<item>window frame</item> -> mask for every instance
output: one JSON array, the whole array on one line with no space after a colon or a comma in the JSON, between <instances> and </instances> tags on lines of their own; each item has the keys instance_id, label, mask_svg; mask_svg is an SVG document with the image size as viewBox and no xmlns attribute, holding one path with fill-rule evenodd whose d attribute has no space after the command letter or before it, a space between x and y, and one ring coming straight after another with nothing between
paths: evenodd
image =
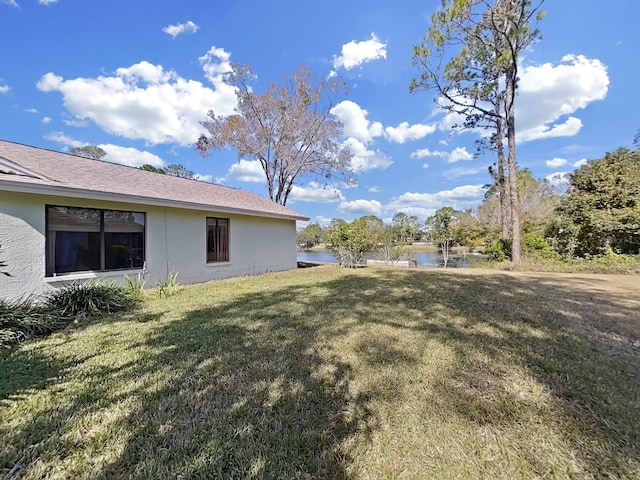
<instances>
[{"instance_id":1,"label":"window frame","mask_svg":"<svg viewBox=\"0 0 640 480\"><path fill-rule=\"evenodd\" d=\"M147 211L142 211L104 208L84 207L72 205L45 204L45 278L58 277L73 275L91 272L105 272L128 271L143 270L146 263L147 251ZM100 269L76 270L65 272L55 272L55 244L52 247L50 237L50 220L49 210L55 208L62 208L88 210L99 212L99 245ZM143 215L144 223L142 232L142 266L109 268L106 268L107 258L107 252L106 234L120 232L107 232L105 228L105 212L119 212ZM50 258L52 254L54 258ZM54 248L53 252L50 251Z\"/></svg>"},{"instance_id":2,"label":"window frame","mask_svg":"<svg viewBox=\"0 0 640 480\"><path fill-rule=\"evenodd\" d=\"M228 263L230 260L230 247L231 243L230 238L230 226L231 222L228 217L219 217L207 216L205 220L205 259L207 264L210 265L225 263ZM215 220L217 224L213 227L218 229L218 221L222 220L226 221L226 228L227 232L226 237L226 249L224 249L226 255L226 259L213 260L209 260L209 220Z\"/></svg>"}]
</instances>

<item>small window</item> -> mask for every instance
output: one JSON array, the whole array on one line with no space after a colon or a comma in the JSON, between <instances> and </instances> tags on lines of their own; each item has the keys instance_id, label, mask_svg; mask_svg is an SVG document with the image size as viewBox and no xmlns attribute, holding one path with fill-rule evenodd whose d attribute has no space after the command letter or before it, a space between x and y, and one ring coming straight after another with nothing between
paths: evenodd
<instances>
[{"instance_id":1,"label":"small window","mask_svg":"<svg viewBox=\"0 0 640 480\"><path fill-rule=\"evenodd\" d=\"M114 270L142 268L144 264L145 222L145 213L123 211L91 209L70 207L48 206L46 210L47 234L46 271L48 276L73 272Z\"/></svg>"},{"instance_id":2,"label":"small window","mask_svg":"<svg viewBox=\"0 0 640 480\"><path fill-rule=\"evenodd\" d=\"M207 217L207 262L216 262L229 261L229 220L220 218Z\"/></svg>"}]
</instances>

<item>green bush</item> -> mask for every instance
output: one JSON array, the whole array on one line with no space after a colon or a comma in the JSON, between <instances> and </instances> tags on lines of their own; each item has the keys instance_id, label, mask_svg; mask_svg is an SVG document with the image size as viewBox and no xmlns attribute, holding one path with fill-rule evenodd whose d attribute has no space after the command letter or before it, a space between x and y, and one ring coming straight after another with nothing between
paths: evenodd
<instances>
[{"instance_id":1,"label":"green bush","mask_svg":"<svg viewBox=\"0 0 640 480\"><path fill-rule=\"evenodd\" d=\"M494 262L502 262L511 259L511 255L512 251L511 246L511 240L507 239L500 239L486 245L483 252L489 261Z\"/></svg>"},{"instance_id":2,"label":"green bush","mask_svg":"<svg viewBox=\"0 0 640 480\"><path fill-rule=\"evenodd\" d=\"M63 316L81 316L98 315L127 310L133 307L136 302L136 297L130 290L125 287L113 284L106 284L95 282L78 283L74 282L50 293L45 300L46 304L49 308L57 311Z\"/></svg>"},{"instance_id":3,"label":"green bush","mask_svg":"<svg viewBox=\"0 0 640 480\"><path fill-rule=\"evenodd\" d=\"M349 223L342 221L333 225L330 229L327 235L327 240L330 245L330 250L341 266L349 268L353 268L360 264L372 246L365 230L361 228L356 222Z\"/></svg>"},{"instance_id":4,"label":"green bush","mask_svg":"<svg viewBox=\"0 0 640 480\"><path fill-rule=\"evenodd\" d=\"M526 233L523 237L523 246L524 252L528 255L544 259L552 259L558 256L551 246L542 235L535 233Z\"/></svg>"}]
</instances>

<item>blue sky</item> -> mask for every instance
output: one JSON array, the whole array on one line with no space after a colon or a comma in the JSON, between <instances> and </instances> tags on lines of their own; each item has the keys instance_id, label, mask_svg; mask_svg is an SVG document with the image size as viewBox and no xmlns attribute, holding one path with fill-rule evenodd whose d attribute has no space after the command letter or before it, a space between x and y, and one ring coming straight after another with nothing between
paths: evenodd
<instances>
[{"instance_id":1,"label":"blue sky","mask_svg":"<svg viewBox=\"0 0 640 480\"><path fill-rule=\"evenodd\" d=\"M299 0L245 1L165 0L0 0L0 138L59 151L89 144L102 146L110 161L131 165L181 163L204 179L266 195L263 176L253 159L238 159L234 151L217 151L203 159L193 148L208 110L232 113L235 100L232 90L220 80L230 62L249 63L259 78L253 87L257 92L295 72L303 62L320 78L335 72L348 82L350 93L340 98L333 111L344 124L345 139L354 154L353 165L358 171L358 187L324 188L308 177L292 193L287 205L324 225L334 218L353 219L369 213L389 220L397 211L417 216L422 222L439 207L470 208L480 203L488 179L487 168L495 159L489 154L473 159L476 132L454 133L450 127L454 121L435 108L435 92L409 93L408 85L417 72L411 65L412 45L420 43L439 0L303 2ZM539 24L544 36L522 58L517 115L519 164L541 178L569 172L584 162L621 146L629 147L640 122L636 116L638 102L635 69L640 43L640 4L637 0L587 1L545 1L546 18Z\"/></svg>"}]
</instances>

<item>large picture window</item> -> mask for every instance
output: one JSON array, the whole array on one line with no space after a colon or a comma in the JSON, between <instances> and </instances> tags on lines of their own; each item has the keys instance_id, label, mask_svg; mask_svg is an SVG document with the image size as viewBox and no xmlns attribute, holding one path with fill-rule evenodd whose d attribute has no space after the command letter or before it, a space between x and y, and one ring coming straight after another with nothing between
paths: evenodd
<instances>
[{"instance_id":1,"label":"large picture window","mask_svg":"<svg viewBox=\"0 0 640 480\"><path fill-rule=\"evenodd\" d=\"M67 273L87 271L99 271L143 268L145 255L144 247L145 241L145 213L137 212L54 206L46 206L47 238L46 274L50 276Z\"/></svg>"},{"instance_id":2,"label":"large picture window","mask_svg":"<svg viewBox=\"0 0 640 480\"><path fill-rule=\"evenodd\" d=\"M206 226L207 230L207 262L214 262L229 261L229 220L220 218L207 217L207 222Z\"/></svg>"}]
</instances>

